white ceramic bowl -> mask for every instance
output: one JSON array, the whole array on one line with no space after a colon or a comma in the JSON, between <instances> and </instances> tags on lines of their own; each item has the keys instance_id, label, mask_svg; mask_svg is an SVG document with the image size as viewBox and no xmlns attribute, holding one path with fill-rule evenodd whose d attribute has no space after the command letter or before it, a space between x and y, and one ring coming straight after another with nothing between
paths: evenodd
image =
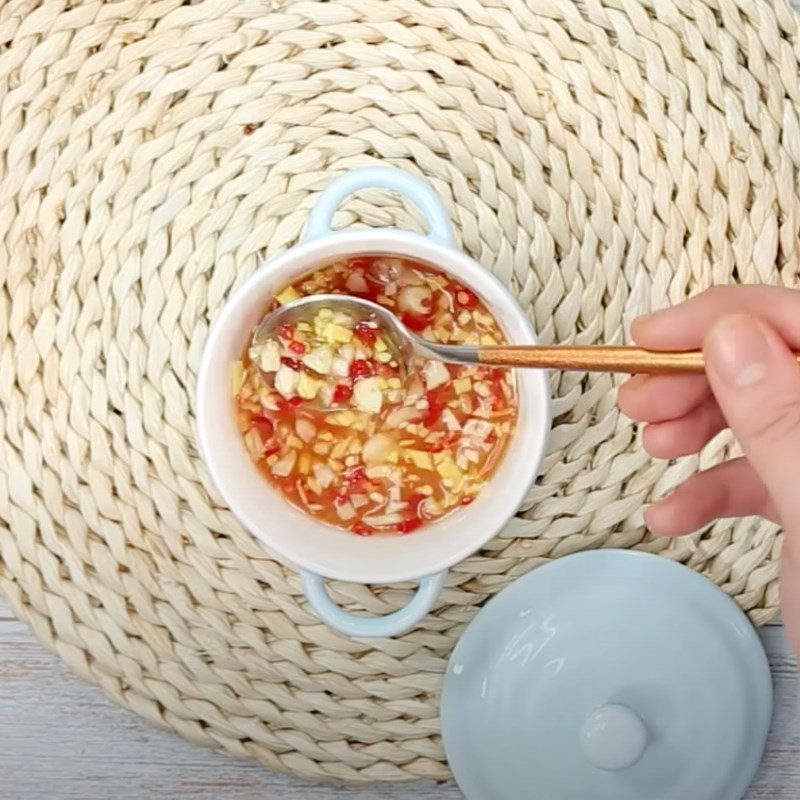
<instances>
[{"instance_id":1,"label":"white ceramic bowl","mask_svg":"<svg viewBox=\"0 0 800 800\"><path fill-rule=\"evenodd\" d=\"M532 344L537 341L527 319L513 296L496 278L454 246L451 226L439 198L426 183L400 170L378 168L353 171L337 179L324 191L310 217L303 243L269 260L233 294L213 324L204 351L198 380L196 410L199 447L213 480L233 512L254 535L284 561L300 568L309 602L319 616L336 629L354 636L393 636L413 627L430 609L444 581L446 569L473 553L494 536L515 513L537 474L545 450L550 424L548 382L543 371L530 370L518 372L519 414L516 428L496 473L472 504L408 535L361 537L327 526L291 506L265 479L248 456L236 424L235 404L230 392L230 371L272 297L286 285L334 258L367 254L392 254L418 259L452 275L482 298L512 344ZM423 211L429 230L428 236L392 229L333 232L328 228L334 212L344 198L363 188L387 188L406 196ZM420 589L407 607L385 617L366 617L345 612L329 599L322 582L322 577L367 584L420 580Z\"/></svg>"}]
</instances>

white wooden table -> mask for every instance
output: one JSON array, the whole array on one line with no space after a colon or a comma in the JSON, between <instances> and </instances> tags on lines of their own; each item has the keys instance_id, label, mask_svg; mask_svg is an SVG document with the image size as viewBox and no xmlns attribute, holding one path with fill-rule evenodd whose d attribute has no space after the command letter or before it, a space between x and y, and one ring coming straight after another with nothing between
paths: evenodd
<instances>
[{"instance_id":1,"label":"white wooden table","mask_svg":"<svg viewBox=\"0 0 800 800\"><path fill-rule=\"evenodd\" d=\"M0 601L0 799L9 800L179 800L251 800L455 800L462 796L455 786L418 783L364 787L330 787L268 772L261 767L191 745L177 736L154 728L103 698L98 690L75 679L55 657L45 652ZM776 697L775 714L765 757L747 800L800 800L800 720L796 717L798 685L795 660L791 657L780 625L763 629L762 636L772 666Z\"/></svg>"}]
</instances>

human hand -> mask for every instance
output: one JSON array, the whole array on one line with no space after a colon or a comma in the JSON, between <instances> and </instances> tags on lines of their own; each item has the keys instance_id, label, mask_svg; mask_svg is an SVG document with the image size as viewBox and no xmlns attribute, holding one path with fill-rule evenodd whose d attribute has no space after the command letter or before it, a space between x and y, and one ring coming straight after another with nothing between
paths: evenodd
<instances>
[{"instance_id":1,"label":"human hand","mask_svg":"<svg viewBox=\"0 0 800 800\"><path fill-rule=\"evenodd\" d=\"M687 534L718 518L760 515L782 524L784 531L781 584L782 615L794 651L800 655L800 369L790 349L800 349L800 291L764 286L731 286L712 289L679 305L635 320L631 334L638 345L654 350L684 350L704 348L707 375L635 376L620 388L618 403L624 414L646 424L642 440L646 451L656 458L673 458L694 453L725 427L730 427L746 454L695 475L645 511L645 522L653 532L664 535Z\"/></svg>"}]
</instances>

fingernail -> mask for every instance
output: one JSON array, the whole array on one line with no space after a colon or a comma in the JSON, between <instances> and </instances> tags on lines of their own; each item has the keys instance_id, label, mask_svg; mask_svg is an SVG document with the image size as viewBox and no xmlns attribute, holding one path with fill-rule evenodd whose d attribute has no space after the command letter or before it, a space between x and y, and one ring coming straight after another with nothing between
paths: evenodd
<instances>
[{"instance_id":1,"label":"fingernail","mask_svg":"<svg viewBox=\"0 0 800 800\"><path fill-rule=\"evenodd\" d=\"M736 388L748 388L756 385L765 377L770 356L770 346L765 334L765 329L759 321L746 315L738 315L725 318L715 325L707 337L705 344L705 353L710 365L717 373L723 381Z\"/></svg>"},{"instance_id":2,"label":"fingernail","mask_svg":"<svg viewBox=\"0 0 800 800\"><path fill-rule=\"evenodd\" d=\"M664 498L645 509L643 516L646 527L653 533L657 535L667 535L664 531L665 526L669 527L670 516L668 498Z\"/></svg>"}]
</instances>

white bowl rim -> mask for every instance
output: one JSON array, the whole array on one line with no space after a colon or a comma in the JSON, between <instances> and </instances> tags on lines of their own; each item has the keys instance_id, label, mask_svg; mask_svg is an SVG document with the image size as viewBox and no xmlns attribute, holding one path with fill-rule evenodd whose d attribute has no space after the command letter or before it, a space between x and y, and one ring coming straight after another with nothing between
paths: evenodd
<instances>
[{"instance_id":1,"label":"white bowl rim","mask_svg":"<svg viewBox=\"0 0 800 800\"><path fill-rule=\"evenodd\" d=\"M287 503L250 462L237 430L235 445L248 460L252 472L263 485L263 503L275 512L265 525L263 509L243 500L244 484L251 479L224 466L232 456L229 438L220 439L221 391L226 393L233 427L236 423L229 386L230 363L239 355L231 356L231 331L252 329L252 323L262 314L266 298L301 275L337 257L386 253L417 259L452 275L485 299L513 344L535 344L537 340L526 315L514 297L492 274L460 250L439 243L426 236L394 229L351 229L297 245L267 260L233 293L213 321L203 352L196 388L196 423L198 446L213 483L232 512L254 536L283 561L328 578L361 583L393 583L413 580L442 571L470 556L496 535L518 510L537 475L546 450L551 423L548 373L529 369L518 373L519 403L518 424L497 472L472 504L405 536L358 537L322 524ZM325 537L340 537L331 548L318 535L322 530ZM306 530L299 536L291 537L298 525ZM238 345L240 353L246 341L246 332ZM228 367L219 359L224 351ZM246 322L248 304L251 321ZM308 541L315 539L317 551Z\"/></svg>"}]
</instances>

